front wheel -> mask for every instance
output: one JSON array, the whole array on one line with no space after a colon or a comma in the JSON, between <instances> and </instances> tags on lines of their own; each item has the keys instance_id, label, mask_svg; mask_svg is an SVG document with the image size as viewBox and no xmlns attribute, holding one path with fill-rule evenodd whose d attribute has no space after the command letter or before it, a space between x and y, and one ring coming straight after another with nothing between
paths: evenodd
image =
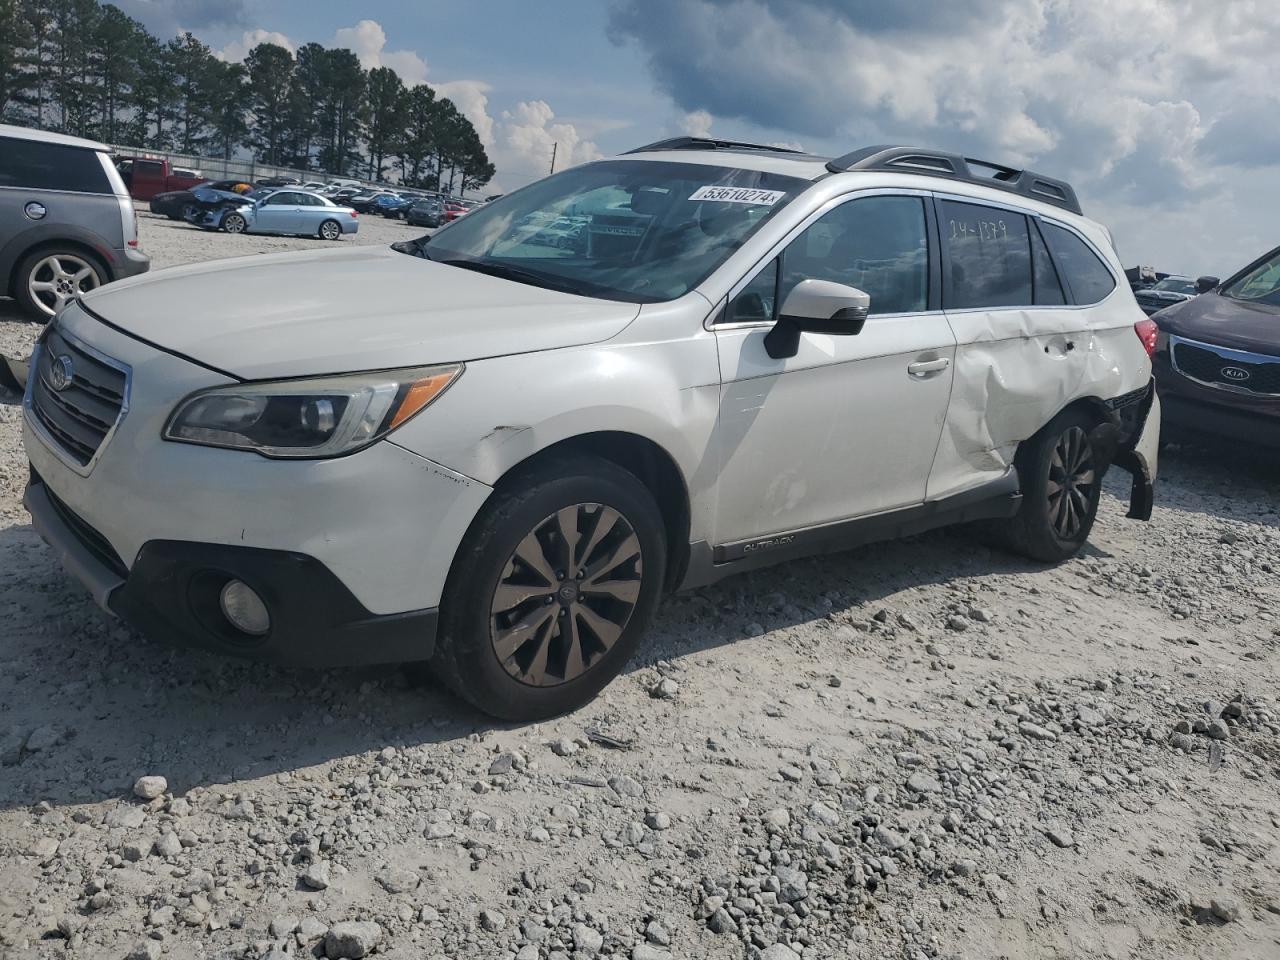
<instances>
[{"instance_id":1,"label":"front wheel","mask_svg":"<svg viewBox=\"0 0 1280 960\"><path fill-rule=\"evenodd\" d=\"M1001 538L1014 551L1043 562L1061 562L1077 554L1088 539L1096 518L1106 464L1101 461L1091 438L1095 423L1085 412L1068 410L1059 415L1019 451L1018 462L1023 498L1019 513L997 527Z\"/></svg>"},{"instance_id":2,"label":"front wheel","mask_svg":"<svg viewBox=\"0 0 1280 960\"><path fill-rule=\"evenodd\" d=\"M319 235L323 240L334 241L340 239L341 235L341 228L337 221L331 220L326 220L320 226L319 231Z\"/></svg>"},{"instance_id":3,"label":"front wheel","mask_svg":"<svg viewBox=\"0 0 1280 960\"><path fill-rule=\"evenodd\" d=\"M29 314L46 320L55 316L68 301L76 299L110 279L106 269L98 259L82 251L56 248L47 248L31 253L19 264L15 273L14 289L18 302Z\"/></svg>"},{"instance_id":4,"label":"front wheel","mask_svg":"<svg viewBox=\"0 0 1280 960\"><path fill-rule=\"evenodd\" d=\"M230 213L223 218L222 223L222 230L229 234L241 234L246 230L247 224L243 216L237 213Z\"/></svg>"},{"instance_id":5,"label":"front wheel","mask_svg":"<svg viewBox=\"0 0 1280 960\"><path fill-rule=\"evenodd\" d=\"M432 668L454 691L484 712L506 720L531 721L562 714L588 703L620 672L632 656L656 606L665 572L666 541L662 517L648 489L635 477L609 461L583 456L552 461L523 475L488 501L459 550L445 592Z\"/></svg>"}]
</instances>

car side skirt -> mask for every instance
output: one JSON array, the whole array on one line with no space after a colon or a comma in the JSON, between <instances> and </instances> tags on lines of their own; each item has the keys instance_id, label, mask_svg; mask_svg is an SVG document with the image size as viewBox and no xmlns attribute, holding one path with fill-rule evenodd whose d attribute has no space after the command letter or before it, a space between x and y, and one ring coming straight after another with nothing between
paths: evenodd
<instances>
[{"instance_id":1,"label":"car side skirt","mask_svg":"<svg viewBox=\"0 0 1280 960\"><path fill-rule=\"evenodd\" d=\"M746 570L756 569L798 558L842 551L870 543L902 538L944 526L977 520L1012 517L1018 512L1022 499L1017 473L1011 467L1003 476L972 489L938 500L898 510L713 546L703 542L691 544L688 568L679 590L687 590L706 585Z\"/></svg>"}]
</instances>

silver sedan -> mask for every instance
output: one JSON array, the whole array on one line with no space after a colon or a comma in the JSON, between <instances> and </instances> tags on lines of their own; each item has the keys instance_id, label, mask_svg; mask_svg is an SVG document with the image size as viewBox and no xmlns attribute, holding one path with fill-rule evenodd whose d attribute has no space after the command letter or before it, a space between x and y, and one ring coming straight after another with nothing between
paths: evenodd
<instances>
[{"instance_id":1,"label":"silver sedan","mask_svg":"<svg viewBox=\"0 0 1280 960\"><path fill-rule=\"evenodd\" d=\"M217 226L229 233L288 234L315 236L328 240L338 240L345 234L355 234L358 230L358 215L352 208L338 205L326 198L310 191L284 189L274 191L261 198L248 200L243 206L215 213L220 217Z\"/></svg>"}]
</instances>

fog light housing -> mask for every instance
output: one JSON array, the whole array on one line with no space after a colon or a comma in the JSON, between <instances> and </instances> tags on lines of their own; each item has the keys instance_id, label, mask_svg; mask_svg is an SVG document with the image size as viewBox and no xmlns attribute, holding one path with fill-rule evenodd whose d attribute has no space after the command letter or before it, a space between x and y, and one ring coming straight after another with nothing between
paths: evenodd
<instances>
[{"instance_id":1,"label":"fog light housing","mask_svg":"<svg viewBox=\"0 0 1280 960\"><path fill-rule=\"evenodd\" d=\"M265 636L270 631L270 616L265 603L257 593L243 581L233 579L227 582L222 588L219 599L221 611L231 625L242 633L257 637Z\"/></svg>"}]
</instances>

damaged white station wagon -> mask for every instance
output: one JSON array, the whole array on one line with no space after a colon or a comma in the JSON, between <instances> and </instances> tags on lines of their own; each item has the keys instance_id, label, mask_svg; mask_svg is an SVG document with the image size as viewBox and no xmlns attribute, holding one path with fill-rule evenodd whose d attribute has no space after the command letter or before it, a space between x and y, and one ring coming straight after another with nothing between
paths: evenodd
<instances>
[{"instance_id":1,"label":"damaged white station wagon","mask_svg":"<svg viewBox=\"0 0 1280 960\"><path fill-rule=\"evenodd\" d=\"M551 716L587 702L628 663L663 591L700 586L744 569L963 521L984 520L1011 548L1048 563L1075 555L1091 532L1105 471L1116 463L1134 474L1131 517L1150 517L1159 421L1149 359L1156 332L1134 301L1105 228L1083 217L1070 185L1038 174L914 147L867 147L833 161L771 147L684 138L571 169L483 206L431 237L403 244L222 261L114 283L67 307L43 334L31 364L23 421L32 474L25 501L40 532L102 606L157 639L312 665L429 660L442 680L482 710L511 720Z\"/></svg>"}]
</instances>

